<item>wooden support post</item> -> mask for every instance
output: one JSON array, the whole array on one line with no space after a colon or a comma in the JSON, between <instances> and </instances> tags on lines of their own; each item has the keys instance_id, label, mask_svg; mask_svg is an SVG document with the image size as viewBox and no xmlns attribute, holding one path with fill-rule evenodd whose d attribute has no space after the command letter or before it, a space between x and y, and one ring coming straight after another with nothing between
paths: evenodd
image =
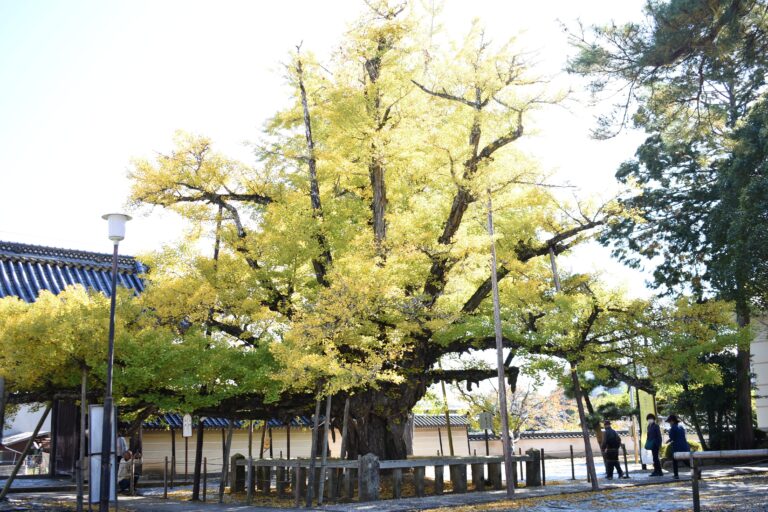
<instances>
[{"instance_id":1,"label":"wooden support post","mask_svg":"<svg viewBox=\"0 0 768 512\"><path fill-rule=\"evenodd\" d=\"M246 474L246 503L249 505L252 505L254 476L253 473L253 459L250 455L246 460L247 461Z\"/></svg>"},{"instance_id":2,"label":"wooden support post","mask_svg":"<svg viewBox=\"0 0 768 512\"><path fill-rule=\"evenodd\" d=\"M167 455L164 459L163 480L163 498L167 500L168 488L168 458Z\"/></svg>"},{"instance_id":3,"label":"wooden support post","mask_svg":"<svg viewBox=\"0 0 768 512\"><path fill-rule=\"evenodd\" d=\"M699 477L697 469L697 464L692 451L690 456L691 474L692 491L693 507L693 512L701 512L699 490Z\"/></svg>"},{"instance_id":4,"label":"wooden support post","mask_svg":"<svg viewBox=\"0 0 768 512\"><path fill-rule=\"evenodd\" d=\"M417 497L421 497L425 496L425 466L419 466L414 469L415 488L415 492Z\"/></svg>"},{"instance_id":5,"label":"wooden support post","mask_svg":"<svg viewBox=\"0 0 768 512\"><path fill-rule=\"evenodd\" d=\"M279 465L276 469L276 491L279 498L283 498L285 494L286 484L286 474L285 467Z\"/></svg>"},{"instance_id":6,"label":"wooden support post","mask_svg":"<svg viewBox=\"0 0 768 512\"><path fill-rule=\"evenodd\" d=\"M573 393L576 401L585 449L585 454L587 461L587 471L590 476L591 488L595 491L599 489L594 464L594 460L584 407L582 399L582 391L576 365L572 362L569 362L571 367L570 372L573 385ZM555 251L552 245L549 249L551 266L556 293L561 293L561 285L557 268Z\"/></svg>"},{"instance_id":7,"label":"wooden support post","mask_svg":"<svg viewBox=\"0 0 768 512\"><path fill-rule=\"evenodd\" d=\"M317 398L313 423L309 467L308 473L309 477L308 489L306 497L306 507L309 508L312 506L313 494L315 487L315 470L317 450L317 440L319 428L319 419L321 408L321 401Z\"/></svg>"},{"instance_id":8,"label":"wooden support post","mask_svg":"<svg viewBox=\"0 0 768 512\"><path fill-rule=\"evenodd\" d=\"M520 474L519 476L520 480L525 480L524 469L524 461L521 459L519 462L520 470ZM522 457L522 450L519 446L518 451L520 456Z\"/></svg>"},{"instance_id":9,"label":"wooden support post","mask_svg":"<svg viewBox=\"0 0 768 512\"><path fill-rule=\"evenodd\" d=\"M207 457L203 457L202 485L202 501L205 502L207 498Z\"/></svg>"},{"instance_id":10,"label":"wooden support post","mask_svg":"<svg viewBox=\"0 0 768 512\"><path fill-rule=\"evenodd\" d=\"M401 468L396 468L392 470L392 476L393 498L397 499L401 498L402 494L402 487L403 473Z\"/></svg>"},{"instance_id":11,"label":"wooden support post","mask_svg":"<svg viewBox=\"0 0 768 512\"><path fill-rule=\"evenodd\" d=\"M624 443L622 443L621 446L622 449L625 468L625 472L623 478L630 478L629 475L628 465L627 460L627 455L626 448Z\"/></svg>"},{"instance_id":12,"label":"wooden support post","mask_svg":"<svg viewBox=\"0 0 768 512\"><path fill-rule=\"evenodd\" d=\"M336 490L338 485L337 472L337 468L326 468L327 480L327 485L325 495L328 501L335 500L336 494Z\"/></svg>"},{"instance_id":13,"label":"wooden support post","mask_svg":"<svg viewBox=\"0 0 768 512\"><path fill-rule=\"evenodd\" d=\"M326 472L326 468L328 447L328 437L330 422L332 399L330 394L326 399L326 405L324 423L323 432L322 451L320 469L318 492L317 497L318 505L322 505L323 501Z\"/></svg>"},{"instance_id":14,"label":"wooden support post","mask_svg":"<svg viewBox=\"0 0 768 512\"><path fill-rule=\"evenodd\" d=\"M171 437L171 459L170 482L170 488L174 488L176 469L176 450L175 433L175 429L171 427L170 431Z\"/></svg>"},{"instance_id":15,"label":"wooden support post","mask_svg":"<svg viewBox=\"0 0 768 512\"><path fill-rule=\"evenodd\" d=\"M294 487L295 505L297 507L301 506L302 498L306 495L307 491L307 468L299 467L294 468L295 483Z\"/></svg>"},{"instance_id":16,"label":"wooden support post","mask_svg":"<svg viewBox=\"0 0 768 512\"><path fill-rule=\"evenodd\" d=\"M226 441L224 445L223 456L221 480L219 486L219 503L223 503L223 498L228 479L228 475L229 457L231 446L233 433L234 421L231 419L228 420L228 425Z\"/></svg>"},{"instance_id":17,"label":"wooden support post","mask_svg":"<svg viewBox=\"0 0 768 512\"><path fill-rule=\"evenodd\" d=\"M264 422L262 426L262 430L261 435L260 444L259 459L263 459L264 457L265 442L265 438L267 426L267 423L265 419Z\"/></svg>"},{"instance_id":18,"label":"wooden support post","mask_svg":"<svg viewBox=\"0 0 768 512\"><path fill-rule=\"evenodd\" d=\"M271 491L271 486L272 468L271 466L261 467L262 485L262 490L264 495L269 495Z\"/></svg>"},{"instance_id":19,"label":"wooden support post","mask_svg":"<svg viewBox=\"0 0 768 512\"><path fill-rule=\"evenodd\" d=\"M248 425L248 459L253 459L253 420L249 420Z\"/></svg>"},{"instance_id":20,"label":"wooden support post","mask_svg":"<svg viewBox=\"0 0 768 512\"><path fill-rule=\"evenodd\" d=\"M204 458L203 456L204 424L204 417L198 417L198 421L196 429L195 456L193 474L192 501L198 501L200 498L201 477L203 470L202 466Z\"/></svg>"},{"instance_id":21,"label":"wooden support post","mask_svg":"<svg viewBox=\"0 0 768 512\"><path fill-rule=\"evenodd\" d=\"M352 499L354 495L354 470L351 468L345 468L343 480L344 494L345 499Z\"/></svg>"},{"instance_id":22,"label":"wooden support post","mask_svg":"<svg viewBox=\"0 0 768 512\"><path fill-rule=\"evenodd\" d=\"M472 464L471 467L472 480L474 488L474 491L484 491L484 464Z\"/></svg>"},{"instance_id":23,"label":"wooden support post","mask_svg":"<svg viewBox=\"0 0 768 512\"><path fill-rule=\"evenodd\" d=\"M488 476L492 486L493 490L502 490L501 463L488 463Z\"/></svg>"},{"instance_id":24,"label":"wooden support post","mask_svg":"<svg viewBox=\"0 0 768 512\"><path fill-rule=\"evenodd\" d=\"M454 493L459 493L459 494L467 492L467 476L466 465L462 464L455 464L449 466L450 470L449 471Z\"/></svg>"},{"instance_id":25,"label":"wooden support post","mask_svg":"<svg viewBox=\"0 0 768 512\"><path fill-rule=\"evenodd\" d=\"M569 444L570 452L570 460L571 464L572 476L571 480L575 480L575 466L574 457L573 446Z\"/></svg>"},{"instance_id":26,"label":"wooden support post","mask_svg":"<svg viewBox=\"0 0 768 512\"><path fill-rule=\"evenodd\" d=\"M444 466L438 464L435 468L434 491L435 495L442 495L444 491Z\"/></svg>"},{"instance_id":27,"label":"wooden support post","mask_svg":"<svg viewBox=\"0 0 768 512\"><path fill-rule=\"evenodd\" d=\"M438 427L437 430L438 430L438 434L439 446L440 447L438 456L443 456L444 453L443 448L442 435L440 427Z\"/></svg>"},{"instance_id":28,"label":"wooden support post","mask_svg":"<svg viewBox=\"0 0 768 512\"><path fill-rule=\"evenodd\" d=\"M348 397L346 397L343 415L343 417L341 446L339 458L343 460L348 458L348 445L348 425L349 417L350 401Z\"/></svg>"},{"instance_id":29,"label":"wooden support post","mask_svg":"<svg viewBox=\"0 0 768 512\"><path fill-rule=\"evenodd\" d=\"M545 457L545 453L543 448L540 449L541 459L541 478L542 486L546 486L546 478Z\"/></svg>"},{"instance_id":30,"label":"wooden support post","mask_svg":"<svg viewBox=\"0 0 768 512\"><path fill-rule=\"evenodd\" d=\"M291 419L289 419L287 424L286 431L286 444L287 442L286 451L286 456L287 460L291 460Z\"/></svg>"},{"instance_id":31,"label":"wooden support post","mask_svg":"<svg viewBox=\"0 0 768 512\"><path fill-rule=\"evenodd\" d=\"M135 495L135 461L132 457L130 465L130 475L129 488L130 494L131 496Z\"/></svg>"},{"instance_id":32,"label":"wooden support post","mask_svg":"<svg viewBox=\"0 0 768 512\"><path fill-rule=\"evenodd\" d=\"M83 365L81 372L80 422L79 443L79 452L77 474L77 512L83 512L84 498L85 465L86 441L86 423L87 387L87 368ZM4 409L5 405L4 378L0 377L0 441L2 437L2 431L4 423Z\"/></svg>"}]
</instances>

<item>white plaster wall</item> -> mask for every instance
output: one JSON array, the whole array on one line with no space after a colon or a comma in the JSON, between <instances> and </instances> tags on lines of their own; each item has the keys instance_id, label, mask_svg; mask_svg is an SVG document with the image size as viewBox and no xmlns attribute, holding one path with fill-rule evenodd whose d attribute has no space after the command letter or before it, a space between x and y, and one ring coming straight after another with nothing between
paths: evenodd
<instances>
[{"instance_id":1,"label":"white plaster wall","mask_svg":"<svg viewBox=\"0 0 768 512\"><path fill-rule=\"evenodd\" d=\"M752 322L754 335L751 345L752 367L756 377L757 391L756 407L758 428L768 431L768 316L755 317Z\"/></svg>"}]
</instances>

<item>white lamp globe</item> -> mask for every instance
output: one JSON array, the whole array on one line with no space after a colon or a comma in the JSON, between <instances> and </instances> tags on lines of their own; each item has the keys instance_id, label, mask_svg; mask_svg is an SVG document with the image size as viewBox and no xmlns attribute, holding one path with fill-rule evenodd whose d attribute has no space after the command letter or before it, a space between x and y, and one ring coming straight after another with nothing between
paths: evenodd
<instances>
[{"instance_id":1,"label":"white lamp globe","mask_svg":"<svg viewBox=\"0 0 768 512\"><path fill-rule=\"evenodd\" d=\"M125 225L127 221L131 220L131 217L127 215L119 213L110 213L102 216L102 218L108 221L108 235L109 239L116 243L123 240L125 237Z\"/></svg>"}]
</instances>

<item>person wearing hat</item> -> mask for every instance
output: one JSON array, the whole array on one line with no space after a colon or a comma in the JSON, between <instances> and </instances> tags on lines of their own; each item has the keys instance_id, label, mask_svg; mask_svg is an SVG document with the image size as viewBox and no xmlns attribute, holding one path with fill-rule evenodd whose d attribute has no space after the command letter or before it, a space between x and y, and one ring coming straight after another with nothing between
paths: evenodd
<instances>
[{"instance_id":1,"label":"person wearing hat","mask_svg":"<svg viewBox=\"0 0 768 512\"><path fill-rule=\"evenodd\" d=\"M613 470L616 469L619 478L625 478L619 462L619 450L621 446L621 439L617 432L611 428L611 422L608 420L604 420L604 435L601 450L603 451L606 468L606 477L609 481L613 479Z\"/></svg>"},{"instance_id":2,"label":"person wearing hat","mask_svg":"<svg viewBox=\"0 0 768 512\"><path fill-rule=\"evenodd\" d=\"M666 421L671 425L668 432L669 439L666 443L671 443L674 479L679 479L678 468L678 462L674 457L674 453L679 452L690 452L690 447L686 439L684 428L680 426L680 422L677 416L672 414L667 417Z\"/></svg>"},{"instance_id":3,"label":"person wearing hat","mask_svg":"<svg viewBox=\"0 0 768 512\"><path fill-rule=\"evenodd\" d=\"M656 416L650 412L646 418L648 422L645 449L651 451L653 462L653 471L649 476L654 477L659 476L663 476L659 454L660 448L662 444L662 436L660 427L656 422Z\"/></svg>"}]
</instances>

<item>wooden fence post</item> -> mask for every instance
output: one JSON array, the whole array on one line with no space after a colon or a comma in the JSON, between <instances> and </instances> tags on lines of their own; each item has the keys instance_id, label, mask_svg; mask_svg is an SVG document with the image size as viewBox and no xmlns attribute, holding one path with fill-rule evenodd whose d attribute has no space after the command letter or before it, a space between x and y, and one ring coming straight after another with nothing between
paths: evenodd
<instances>
[{"instance_id":1,"label":"wooden fence post","mask_svg":"<svg viewBox=\"0 0 768 512\"><path fill-rule=\"evenodd\" d=\"M699 487L698 471L697 470L696 460L694 456L692 451L690 455L691 474L693 505L693 512L700 512L701 510L700 504ZM674 452L673 455L674 458Z\"/></svg>"},{"instance_id":2,"label":"wooden fence post","mask_svg":"<svg viewBox=\"0 0 768 512\"><path fill-rule=\"evenodd\" d=\"M571 464L572 476L571 480L575 480L575 467L574 458L573 445L569 445L570 451L570 460Z\"/></svg>"},{"instance_id":3,"label":"wooden fence post","mask_svg":"<svg viewBox=\"0 0 768 512\"><path fill-rule=\"evenodd\" d=\"M167 499L168 489L168 459L167 455L164 459L163 481L163 485L164 489L163 496L164 499Z\"/></svg>"},{"instance_id":4,"label":"wooden fence post","mask_svg":"<svg viewBox=\"0 0 768 512\"><path fill-rule=\"evenodd\" d=\"M202 501L205 502L207 497L207 457L203 457L203 482L202 497Z\"/></svg>"}]
</instances>

